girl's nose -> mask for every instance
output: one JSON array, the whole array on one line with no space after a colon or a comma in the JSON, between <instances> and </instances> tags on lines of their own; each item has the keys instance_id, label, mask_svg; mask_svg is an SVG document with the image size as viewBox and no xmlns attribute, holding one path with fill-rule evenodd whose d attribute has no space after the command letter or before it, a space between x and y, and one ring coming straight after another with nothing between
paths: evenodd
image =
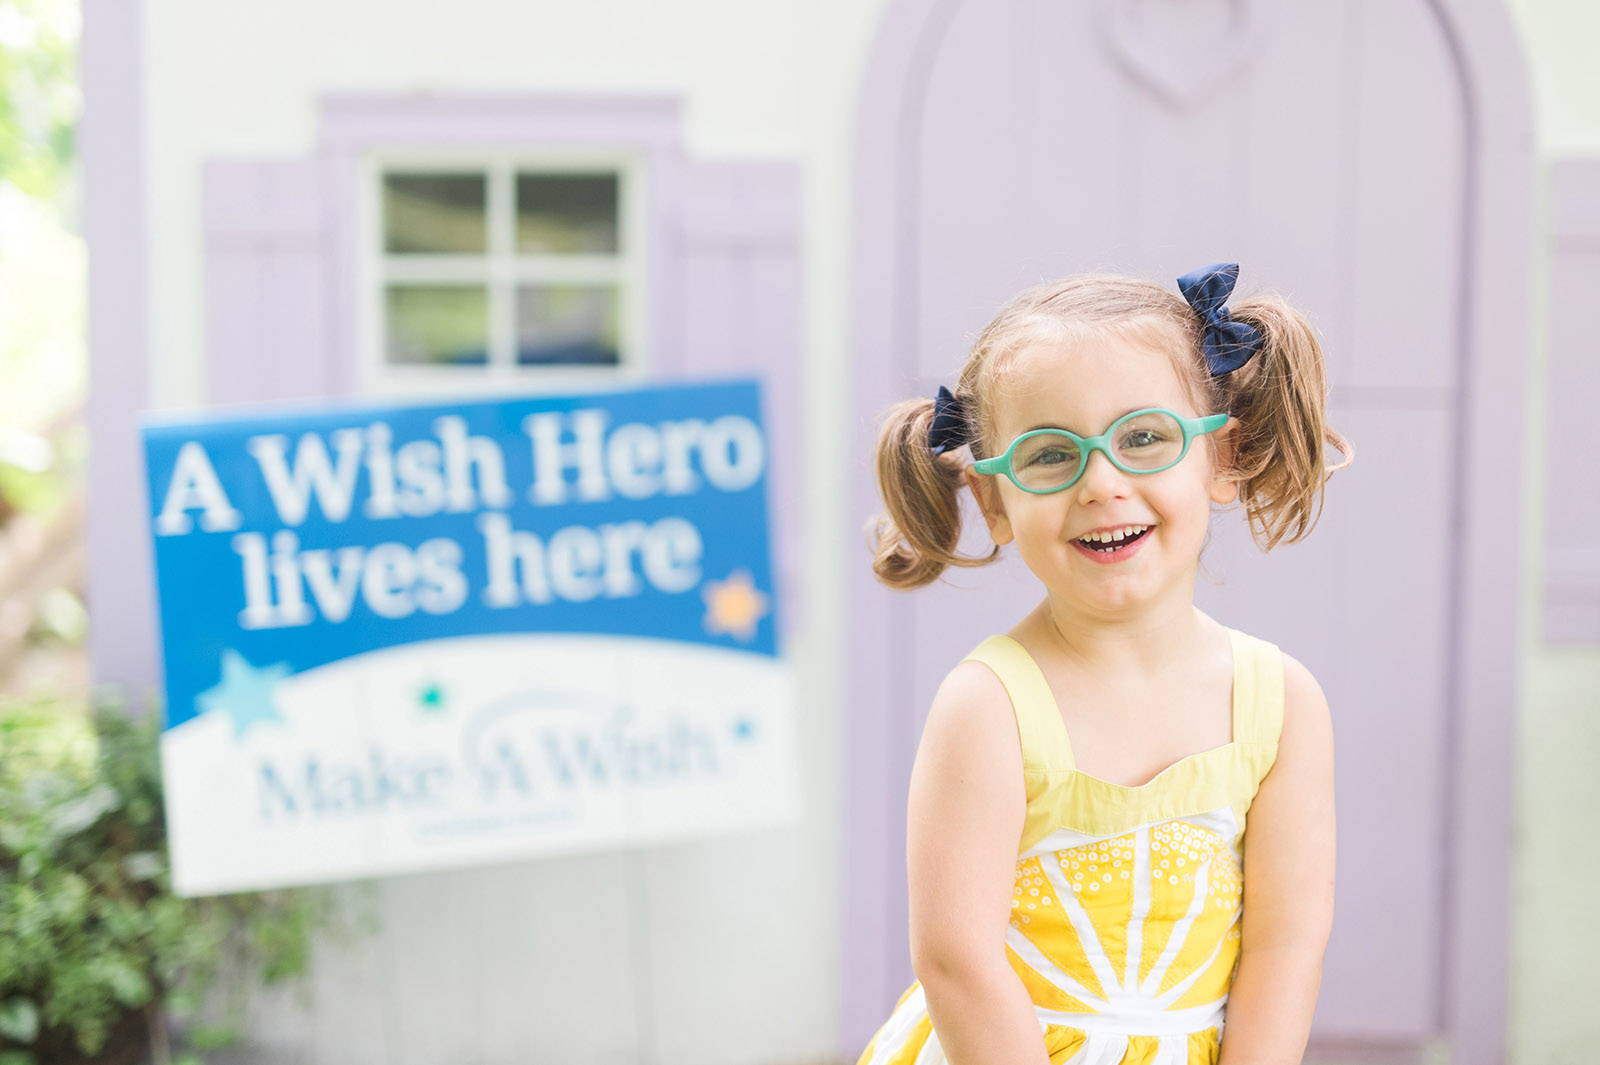
<instances>
[{"instance_id":1,"label":"girl's nose","mask_svg":"<svg viewBox=\"0 0 1600 1065\"><path fill-rule=\"evenodd\" d=\"M1121 496L1126 493L1128 476L1116 467L1104 452L1096 449L1089 453L1086 466L1074 488L1078 502L1083 503L1103 501Z\"/></svg>"}]
</instances>

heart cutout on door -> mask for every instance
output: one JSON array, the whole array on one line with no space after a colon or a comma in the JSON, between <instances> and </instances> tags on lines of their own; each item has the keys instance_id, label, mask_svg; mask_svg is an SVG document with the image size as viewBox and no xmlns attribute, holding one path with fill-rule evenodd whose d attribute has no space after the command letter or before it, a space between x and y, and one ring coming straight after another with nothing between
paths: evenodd
<instances>
[{"instance_id":1,"label":"heart cutout on door","mask_svg":"<svg viewBox=\"0 0 1600 1065\"><path fill-rule=\"evenodd\" d=\"M1131 75L1176 105L1195 105L1247 65L1261 45L1264 34L1261 4L1255 0L1097 0L1097 20L1108 45ZM1158 19L1166 22L1165 32L1154 24Z\"/></svg>"}]
</instances>

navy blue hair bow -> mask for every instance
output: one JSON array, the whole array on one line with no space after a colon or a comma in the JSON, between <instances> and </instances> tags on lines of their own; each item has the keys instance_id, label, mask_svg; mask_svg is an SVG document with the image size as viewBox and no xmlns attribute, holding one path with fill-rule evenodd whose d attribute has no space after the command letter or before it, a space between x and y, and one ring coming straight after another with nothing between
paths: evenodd
<instances>
[{"instance_id":1,"label":"navy blue hair bow","mask_svg":"<svg viewBox=\"0 0 1600 1065\"><path fill-rule=\"evenodd\" d=\"M945 386L941 385L935 398L934 419L928 434L928 445L937 456L968 443L969 433L964 405Z\"/></svg>"},{"instance_id":2,"label":"navy blue hair bow","mask_svg":"<svg viewBox=\"0 0 1600 1065\"><path fill-rule=\"evenodd\" d=\"M1259 329L1247 323L1233 320L1224 304L1233 291L1238 277L1239 267L1237 263L1216 263L1183 275L1176 281L1183 296L1204 322L1204 355L1213 377L1230 373L1246 363L1257 353L1263 341L1263 335Z\"/></svg>"}]
</instances>

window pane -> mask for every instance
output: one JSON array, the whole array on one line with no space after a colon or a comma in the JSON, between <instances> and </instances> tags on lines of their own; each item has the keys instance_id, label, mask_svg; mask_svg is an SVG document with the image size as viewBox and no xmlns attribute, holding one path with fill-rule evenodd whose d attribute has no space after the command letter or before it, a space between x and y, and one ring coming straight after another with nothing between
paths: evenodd
<instances>
[{"instance_id":1,"label":"window pane","mask_svg":"<svg viewBox=\"0 0 1600 1065\"><path fill-rule=\"evenodd\" d=\"M395 285L387 289L387 360L394 364L431 364L440 365L485 364L487 360L487 290L481 286Z\"/></svg>"},{"instance_id":2,"label":"window pane","mask_svg":"<svg viewBox=\"0 0 1600 1065\"><path fill-rule=\"evenodd\" d=\"M525 364L617 364L619 360L619 302L616 287L609 285L540 285L519 287L517 298L518 336L518 363Z\"/></svg>"},{"instance_id":3,"label":"window pane","mask_svg":"<svg viewBox=\"0 0 1600 1065\"><path fill-rule=\"evenodd\" d=\"M619 250L618 223L618 176L614 173L604 174L518 174L516 181L517 249L524 253L569 254L616 254Z\"/></svg>"},{"instance_id":4,"label":"window pane","mask_svg":"<svg viewBox=\"0 0 1600 1065\"><path fill-rule=\"evenodd\" d=\"M447 174L417 174L389 173L384 176L384 226L386 251L393 254L484 254L486 250L486 179L483 173Z\"/></svg>"}]
</instances>

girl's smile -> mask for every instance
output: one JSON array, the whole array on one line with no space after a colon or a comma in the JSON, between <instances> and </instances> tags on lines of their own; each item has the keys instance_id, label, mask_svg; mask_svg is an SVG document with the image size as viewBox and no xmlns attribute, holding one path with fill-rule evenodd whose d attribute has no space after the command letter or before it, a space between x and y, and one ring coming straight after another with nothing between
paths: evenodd
<instances>
[{"instance_id":1,"label":"girl's smile","mask_svg":"<svg viewBox=\"0 0 1600 1065\"><path fill-rule=\"evenodd\" d=\"M1073 545L1097 563L1109 565L1132 558L1139 550L1153 526L1145 523L1100 530L1072 540Z\"/></svg>"}]
</instances>

